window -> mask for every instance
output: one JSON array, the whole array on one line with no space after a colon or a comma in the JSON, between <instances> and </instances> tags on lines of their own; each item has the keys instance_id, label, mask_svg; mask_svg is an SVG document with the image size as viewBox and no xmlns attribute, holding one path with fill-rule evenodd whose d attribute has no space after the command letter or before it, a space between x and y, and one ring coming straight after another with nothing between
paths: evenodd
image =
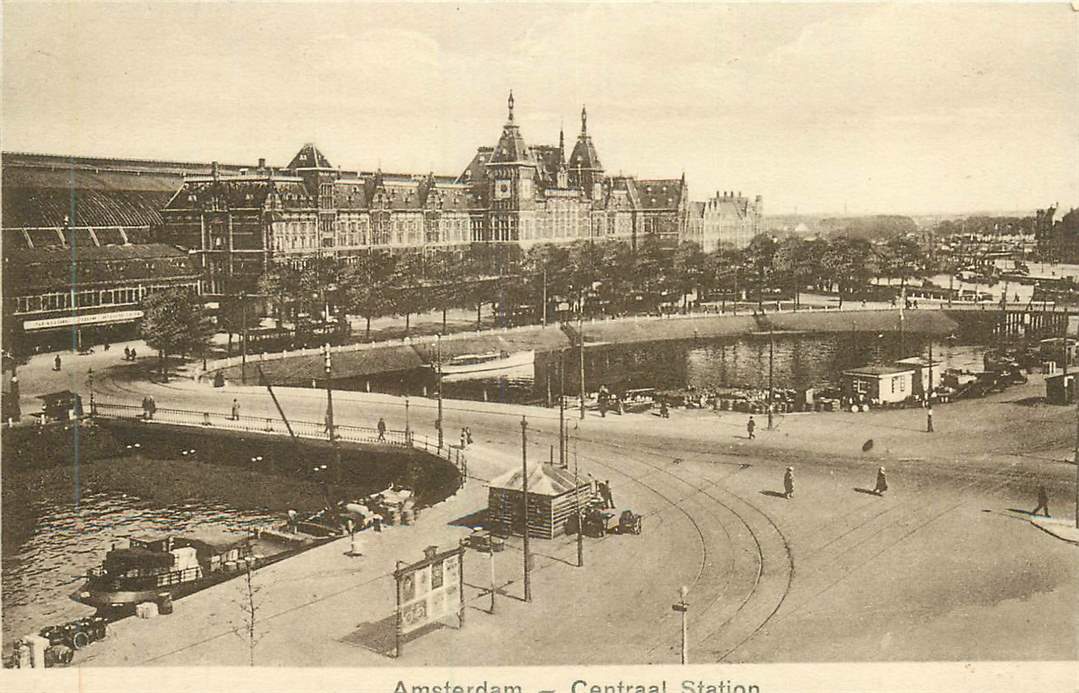
<instances>
[{"instance_id":1,"label":"window","mask_svg":"<svg viewBox=\"0 0 1079 693\"><path fill-rule=\"evenodd\" d=\"M862 394L866 394L868 391L868 382L865 380L856 378L853 382L855 392Z\"/></svg>"}]
</instances>

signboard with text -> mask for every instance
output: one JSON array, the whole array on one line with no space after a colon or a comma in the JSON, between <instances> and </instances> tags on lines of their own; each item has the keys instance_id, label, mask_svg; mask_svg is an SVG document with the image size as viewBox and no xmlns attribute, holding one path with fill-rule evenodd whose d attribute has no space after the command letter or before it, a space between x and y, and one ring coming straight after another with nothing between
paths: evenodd
<instances>
[{"instance_id":1,"label":"signboard with text","mask_svg":"<svg viewBox=\"0 0 1079 693\"><path fill-rule=\"evenodd\" d=\"M461 592L463 547L459 547L443 552L437 552L436 547L429 547L423 560L400 568L394 572L397 584L398 628L401 634L410 632L450 615L460 615L462 604Z\"/></svg>"}]
</instances>

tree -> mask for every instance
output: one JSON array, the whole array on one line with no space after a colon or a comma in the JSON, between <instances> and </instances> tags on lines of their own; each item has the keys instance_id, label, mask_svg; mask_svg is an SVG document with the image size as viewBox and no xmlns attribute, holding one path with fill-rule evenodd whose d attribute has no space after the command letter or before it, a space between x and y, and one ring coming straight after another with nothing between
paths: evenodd
<instances>
[{"instance_id":1,"label":"tree","mask_svg":"<svg viewBox=\"0 0 1079 693\"><path fill-rule=\"evenodd\" d=\"M769 280L774 269L773 265L777 247L777 243L771 235L765 234L756 234L743 252L747 269L756 280L757 290L758 308L763 310L763 288Z\"/></svg>"},{"instance_id":2,"label":"tree","mask_svg":"<svg viewBox=\"0 0 1079 693\"><path fill-rule=\"evenodd\" d=\"M639 245L635 259L634 274L636 286L648 310L660 310L664 296L676 289L672 277L672 253L654 236L649 236Z\"/></svg>"},{"instance_id":3,"label":"tree","mask_svg":"<svg viewBox=\"0 0 1079 693\"><path fill-rule=\"evenodd\" d=\"M258 291L271 299L274 315L279 329L282 319L293 317L295 310L297 299L301 291L300 272L292 266L287 264L274 264L265 271L259 278L257 284Z\"/></svg>"},{"instance_id":4,"label":"tree","mask_svg":"<svg viewBox=\"0 0 1079 693\"><path fill-rule=\"evenodd\" d=\"M872 267L870 263L872 252L870 243L864 239L857 239L843 236L829 241L828 250L823 254L822 263L825 270L838 287L841 307L844 293L851 294L855 289L866 285L872 274Z\"/></svg>"},{"instance_id":5,"label":"tree","mask_svg":"<svg viewBox=\"0 0 1079 693\"><path fill-rule=\"evenodd\" d=\"M257 326L258 318L254 303L251 298L245 295L239 296L229 296L222 299L218 315L218 326L228 334L228 342L227 353L230 357L232 353L233 334L243 334L244 329L249 329Z\"/></svg>"},{"instance_id":6,"label":"tree","mask_svg":"<svg viewBox=\"0 0 1079 693\"><path fill-rule=\"evenodd\" d=\"M925 270L926 262L926 257L921 247L916 240L907 236L897 236L890 239L884 244L881 256L881 268L886 277L900 279L901 293L905 290L907 280L917 277Z\"/></svg>"},{"instance_id":7,"label":"tree","mask_svg":"<svg viewBox=\"0 0 1079 693\"><path fill-rule=\"evenodd\" d=\"M700 288L704 272L705 256L699 244L693 241L682 241L675 250L672 259L672 280L681 293L683 304L683 313L687 312L688 307L687 302L689 292L697 292L699 301Z\"/></svg>"},{"instance_id":8,"label":"tree","mask_svg":"<svg viewBox=\"0 0 1079 693\"><path fill-rule=\"evenodd\" d=\"M372 250L357 257L354 262L345 268L341 282L341 299L345 312L360 315L366 319L366 329L365 340L370 340L371 319L392 313L393 307L392 292L392 281L394 276L395 260L388 252L381 250Z\"/></svg>"},{"instance_id":9,"label":"tree","mask_svg":"<svg viewBox=\"0 0 1079 693\"><path fill-rule=\"evenodd\" d=\"M773 259L773 269L778 281L792 289L794 293L796 309L800 304L800 293L806 284L814 281L820 274L818 244L804 240L796 236L789 236L778 243Z\"/></svg>"},{"instance_id":10,"label":"tree","mask_svg":"<svg viewBox=\"0 0 1079 693\"><path fill-rule=\"evenodd\" d=\"M149 347L158 351L162 378L167 380L167 359L169 355L205 354L209 346L212 330L208 316L198 298L187 289L178 287L153 293L143 301L142 309L144 313L139 325L140 333Z\"/></svg>"}]
</instances>

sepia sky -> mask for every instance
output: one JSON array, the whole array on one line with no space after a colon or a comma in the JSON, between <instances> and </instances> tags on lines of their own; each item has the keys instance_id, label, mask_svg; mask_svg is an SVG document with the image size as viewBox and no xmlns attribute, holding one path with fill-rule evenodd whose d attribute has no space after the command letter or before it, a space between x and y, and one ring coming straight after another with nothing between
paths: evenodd
<instances>
[{"instance_id":1,"label":"sepia sky","mask_svg":"<svg viewBox=\"0 0 1079 693\"><path fill-rule=\"evenodd\" d=\"M693 199L703 199L717 189L764 195L766 212L919 213L1027 209L1058 202L1079 207L1079 14L1064 3L1035 5L612 4L530 5L231 3L3 3L3 149L9 151L251 163L261 156L283 166L304 141L315 141L333 164L349 168L458 174L479 145L494 145L505 121L507 91L514 89L517 119L528 144L555 144L563 122L569 148L578 133L581 103L588 105L590 130L607 171L650 177L687 177Z\"/></svg>"}]
</instances>

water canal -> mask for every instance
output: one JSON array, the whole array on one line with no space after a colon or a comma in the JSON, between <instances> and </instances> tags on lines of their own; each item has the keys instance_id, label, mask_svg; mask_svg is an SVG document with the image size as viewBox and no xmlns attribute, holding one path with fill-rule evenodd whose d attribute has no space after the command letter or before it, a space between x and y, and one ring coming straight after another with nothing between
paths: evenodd
<instances>
[{"instance_id":1,"label":"water canal","mask_svg":"<svg viewBox=\"0 0 1079 693\"><path fill-rule=\"evenodd\" d=\"M723 388L767 388L769 363L769 334L762 333L738 337L622 344L585 345L585 386L590 393L602 384L615 391L640 388L678 389L690 386L703 390ZM852 332L819 334L801 333L777 333L773 335L773 378L775 387L800 389L838 386L841 371L871 363L883 363L915 355L927 356L931 340L934 358L943 361L943 368L981 369L985 346L970 339L931 339L928 335L914 334ZM556 397L563 376L567 393L579 392L580 374L579 351L569 348L563 352L537 352L534 365L467 377L445 377L443 384L443 395L449 398L540 404L546 404L549 390ZM420 396L436 392L436 375L430 368L338 381L339 388L360 390L365 389L392 394Z\"/></svg>"}]
</instances>

